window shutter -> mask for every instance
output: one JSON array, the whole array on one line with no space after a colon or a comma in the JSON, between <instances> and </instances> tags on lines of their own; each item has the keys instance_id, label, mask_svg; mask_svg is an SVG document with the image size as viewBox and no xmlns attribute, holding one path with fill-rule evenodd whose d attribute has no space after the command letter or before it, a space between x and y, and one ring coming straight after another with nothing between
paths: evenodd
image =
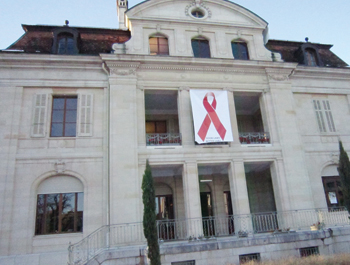
<instances>
[{"instance_id":1,"label":"window shutter","mask_svg":"<svg viewBox=\"0 0 350 265\"><path fill-rule=\"evenodd\" d=\"M326 128L325 125L322 111L322 107L319 100L313 100L314 106L314 107L316 114L317 119L320 132L326 132Z\"/></svg>"},{"instance_id":2,"label":"window shutter","mask_svg":"<svg viewBox=\"0 0 350 265\"><path fill-rule=\"evenodd\" d=\"M324 100L323 102L325 114L327 119L328 127L330 132L336 132L335 127L331 111L329 102L328 100Z\"/></svg>"},{"instance_id":3,"label":"window shutter","mask_svg":"<svg viewBox=\"0 0 350 265\"><path fill-rule=\"evenodd\" d=\"M32 121L31 136L34 137L45 137L46 133L45 131L46 127L47 103L48 105L48 95L46 94L36 94L35 96L34 94L33 107Z\"/></svg>"},{"instance_id":4,"label":"window shutter","mask_svg":"<svg viewBox=\"0 0 350 265\"><path fill-rule=\"evenodd\" d=\"M79 102L78 131L78 136L92 136L92 130L93 110L93 95L91 94L80 94L78 100L79 98Z\"/></svg>"}]
</instances>

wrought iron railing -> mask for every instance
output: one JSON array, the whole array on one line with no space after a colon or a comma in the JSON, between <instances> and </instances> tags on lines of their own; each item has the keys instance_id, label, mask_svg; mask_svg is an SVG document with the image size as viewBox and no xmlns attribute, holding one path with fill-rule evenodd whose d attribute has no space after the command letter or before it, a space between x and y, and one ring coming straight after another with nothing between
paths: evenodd
<instances>
[{"instance_id":1,"label":"wrought iron railing","mask_svg":"<svg viewBox=\"0 0 350 265\"><path fill-rule=\"evenodd\" d=\"M269 144L270 142L270 134L267 132L241 132L243 133L239 133L239 137L241 144Z\"/></svg>"},{"instance_id":2,"label":"wrought iron railing","mask_svg":"<svg viewBox=\"0 0 350 265\"><path fill-rule=\"evenodd\" d=\"M165 133L161 134L154 133L150 134L146 134L146 145L149 146L157 146L176 145L181 145L182 142L181 135L180 133Z\"/></svg>"},{"instance_id":3,"label":"wrought iron railing","mask_svg":"<svg viewBox=\"0 0 350 265\"><path fill-rule=\"evenodd\" d=\"M220 216L190 219L170 220L165 220L157 221L157 229L160 242L183 240L193 241L210 240L218 237L227 236L247 237L247 236L259 233L278 232L289 232L293 230L310 230L310 227L315 225L320 229L337 226L350 225L349 214L345 207L339 207L337 208L332 208L278 212L249 214L243 215ZM143 229L142 222L138 223L122 224L115 225L103 226L81 241L69 247L69 265L82 265L102 252L107 249L121 246L140 245L147 244L143 235Z\"/></svg>"}]
</instances>

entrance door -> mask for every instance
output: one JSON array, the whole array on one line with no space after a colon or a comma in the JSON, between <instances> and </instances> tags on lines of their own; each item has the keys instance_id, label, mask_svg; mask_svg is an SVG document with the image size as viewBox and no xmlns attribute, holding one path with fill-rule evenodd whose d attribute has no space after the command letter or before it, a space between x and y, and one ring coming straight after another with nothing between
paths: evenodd
<instances>
[{"instance_id":1,"label":"entrance door","mask_svg":"<svg viewBox=\"0 0 350 265\"><path fill-rule=\"evenodd\" d=\"M202 214L203 226L203 230L204 236L214 236L215 234L214 220L213 218L214 216L212 206L212 200L211 193L209 192L202 192L200 193L201 205Z\"/></svg>"}]
</instances>

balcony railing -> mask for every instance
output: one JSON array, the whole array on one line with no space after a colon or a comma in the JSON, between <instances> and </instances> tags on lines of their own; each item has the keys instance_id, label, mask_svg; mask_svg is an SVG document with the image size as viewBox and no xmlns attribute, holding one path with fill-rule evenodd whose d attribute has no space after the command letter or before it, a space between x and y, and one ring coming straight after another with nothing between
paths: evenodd
<instances>
[{"instance_id":1,"label":"balcony railing","mask_svg":"<svg viewBox=\"0 0 350 265\"><path fill-rule=\"evenodd\" d=\"M146 145L149 146L158 146L177 145L181 145L182 142L181 135L180 133L170 133L158 134L155 133L151 134L146 134Z\"/></svg>"},{"instance_id":2,"label":"balcony railing","mask_svg":"<svg viewBox=\"0 0 350 265\"><path fill-rule=\"evenodd\" d=\"M310 230L314 223L318 229L322 229L337 226L341 226L350 225L349 214L345 207L337 207L339 208L303 210L281 212L263 213L242 215L220 216L190 219L157 221L157 225L158 237L160 242L181 240L195 241L206 240L210 240L214 238L228 236L245 237L259 233L284 232L289 232L292 230ZM111 248L134 245L144 245L146 242L143 233L143 225L141 221L140 223L133 223L104 226L97 230L81 241L69 247L69 265L80 265L85 264L100 253Z\"/></svg>"},{"instance_id":3,"label":"balcony railing","mask_svg":"<svg viewBox=\"0 0 350 265\"><path fill-rule=\"evenodd\" d=\"M239 133L239 137L241 144L269 144L270 142L270 134L267 132L242 132L244 133Z\"/></svg>"}]
</instances>

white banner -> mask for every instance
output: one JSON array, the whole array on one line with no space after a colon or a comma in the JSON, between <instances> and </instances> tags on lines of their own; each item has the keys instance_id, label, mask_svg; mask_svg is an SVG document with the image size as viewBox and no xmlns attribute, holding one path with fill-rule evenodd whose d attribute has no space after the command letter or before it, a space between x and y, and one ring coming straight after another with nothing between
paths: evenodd
<instances>
[{"instance_id":1,"label":"white banner","mask_svg":"<svg viewBox=\"0 0 350 265\"><path fill-rule=\"evenodd\" d=\"M190 90L190 94L191 100L195 134L195 141L199 144L215 142L232 142L233 140L231 125L227 91L205 90Z\"/></svg>"}]
</instances>

